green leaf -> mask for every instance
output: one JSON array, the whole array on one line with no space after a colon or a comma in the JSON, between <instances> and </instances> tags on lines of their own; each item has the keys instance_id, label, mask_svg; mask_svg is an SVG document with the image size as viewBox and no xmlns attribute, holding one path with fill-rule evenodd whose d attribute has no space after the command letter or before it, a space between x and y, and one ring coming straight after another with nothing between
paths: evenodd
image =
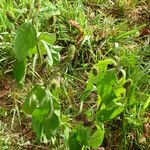
<instances>
[{"instance_id":1,"label":"green leaf","mask_svg":"<svg viewBox=\"0 0 150 150\"><path fill-rule=\"evenodd\" d=\"M80 149L84 146L87 146L88 144L88 138L87 131L88 133L87 127L86 129L83 125L79 124L77 127L73 128L69 137L68 143L70 148L70 150Z\"/></svg>"},{"instance_id":2,"label":"green leaf","mask_svg":"<svg viewBox=\"0 0 150 150\"><path fill-rule=\"evenodd\" d=\"M89 75L89 79L85 90L81 97L81 100L83 100L91 93L89 92L93 92L94 86L97 91L98 97L97 103L98 107L98 109L96 115L98 121L101 122L107 121L112 119L114 118L122 112L124 108L124 103L126 103L125 98L126 94L126 90L123 86L126 81L125 79L126 75L125 71L123 69L121 70L122 74L122 76L119 80L117 77L117 73L116 62L110 59L106 59L101 61L95 65L93 67Z\"/></svg>"},{"instance_id":3,"label":"green leaf","mask_svg":"<svg viewBox=\"0 0 150 150\"><path fill-rule=\"evenodd\" d=\"M49 66L51 67L53 64L53 59L51 50L47 44L47 43L43 41L43 46L44 44L45 49L47 52L48 60L47 58Z\"/></svg>"},{"instance_id":4,"label":"green leaf","mask_svg":"<svg viewBox=\"0 0 150 150\"><path fill-rule=\"evenodd\" d=\"M116 98L116 96L114 90L116 88L118 88L116 74L115 69L110 69L112 70L109 70L103 73L103 78L100 78L97 84L97 89L99 94L100 94L102 101L102 103L108 104L109 103L115 98Z\"/></svg>"},{"instance_id":5,"label":"green leaf","mask_svg":"<svg viewBox=\"0 0 150 150\"><path fill-rule=\"evenodd\" d=\"M32 58L32 55L38 54L37 47L35 45L34 47L28 50L28 54L29 58ZM41 49L41 47L39 46L40 51Z\"/></svg>"},{"instance_id":6,"label":"green leaf","mask_svg":"<svg viewBox=\"0 0 150 150\"><path fill-rule=\"evenodd\" d=\"M126 104L130 106L134 104L136 101L135 95L136 87L134 84L132 87L131 86L127 92L128 103Z\"/></svg>"},{"instance_id":7,"label":"green leaf","mask_svg":"<svg viewBox=\"0 0 150 150\"><path fill-rule=\"evenodd\" d=\"M18 29L15 36L14 45L14 50L16 57L18 60L22 60L26 58L27 57L27 53L29 49L33 48L36 44L37 39L36 35L36 31L32 25L28 23L25 23L21 25Z\"/></svg>"},{"instance_id":8,"label":"green leaf","mask_svg":"<svg viewBox=\"0 0 150 150\"><path fill-rule=\"evenodd\" d=\"M97 129L93 134L90 138L89 136L88 144L89 142L89 146L91 146L93 148L97 148L102 144L104 137L104 125L102 124L98 125L96 125Z\"/></svg>"},{"instance_id":9,"label":"green leaf","mask_svg":"<svg viewBox=\"0 0 150 150\"><path fill-rule=\"evenodd\" d=\"M38 47L41 55L43 55L47 54L47 52L43 43L43 41L38 41ZM32 55L38 54L37 46L33 47L35 48L29 49L28 54L29 58L30 57L31 59ZM45 41L45 43L46 43L46 42Z\"/></svg>"},{"instance_id":10,"label":"green leaf","mask_svg":"<svg viewBox=\"0 0 150 150\"><path fill-rule=\"evenodd\" d=\"M67 147L68 145L69 135L70 129L66 126L65 125L64 136L64 143Z\"/></svg>"},{"instance_id":11,"label":"green leaf","mask_svg":"<svg viewBox=\"0 0 150 150\"><path fill-rule=\"evenodd\" d=\"M33 111L32 118L32 126L34 131L39 139L43 138L42 137L42 135L49 136L55 129L59 127L59 120L58 116L53 112L50 116L49 113L46 109L37 109L37 108Z\"/></svg>"},{"instance_id":12,"label":"green leaf","mask_svg":"<svg viewBox=\"0 0 150 150\"><path fill-rule=\"evenodd\" d=\"M112 106L104 108L101 109L97 111L96 116L97 121L99 122L103 122L108 121L116 117L117 116L123 111L124 107L121 103L112 103Z\"/></svg>"},{"instance_id":13,"label":"green leaf","mask_svg":"<svg viewBox=\"0 0 150 150\"><path fill-rule=\"evenodd\" d=\"M45 119L43 123L43 127L45 134L47 132L51 132L55 130L55 129L59 127L59 119L57 115L56 116L55 112L54 112L51 114L46 118Z\"/></svg>"},{"instance_id":14,"label":"green leaf","mask_svg":"<svg viewBox=\"0 0 150 150\"><path fill-rule=\"evenodd\" d=\"M32 116L32 125L34 132L35 132L38 139L41 139L44 133L43 130L43 122L45 118L46 116L47 118L48 112L47 110L43 110L39 109L35 108L37 109L34 109Z\"/></svg>"},{"instance_id":15,"label":"green leaf","mask_svg":"<svg viewBox=\"0 0 150 150\"><path fill-rule=\"evenodd\" d=\"M82 144L81 146L80 141L77 140L77 136L78 134L76 129L73 129L73 130L70 136L69 137L68 143L69 145L69 149L72 150L81 150L82 148Z\"/></svg>"},{"instance_id":16,"label":"green leaf","mask_svg":"<svg viewBox=\"0 0 150 150\"><path fill-rule=\"evenodd\" d=\"M54 112L53 102L56 106L56 100L54 100L54 98L51 94L49 90L42 86L38 85L37 85L30 91L23 105L23 111L28 114L32 115L32 123L33 129L39 139L44 139L51 136L51 135L55 129L59 127L59 116L58 118L59 112L58 114L59 110Z\"/></svg>"},{"instance_id":17,"label":"green leaf","mask_svg":"<svg viewBox=\"0 0 150 150\"><path fill-rule=\"evenodd\" d=\"M56 34L54 33L42 32L38 38L39 40L43 40L44 41L48 44L50 45L54 45L54 44L56 41Z\"/></svg>"},{"instance_id":18,"label":"green leaf","mask_svg":"<svg viewBox=\"0 0 150 150\"><path fill-rule=\"evenodd\" d=\"M112 92L112 86L113 86L117 79L116 80L115 70L114 68L109 70L107 70L108 65L116 66L116 62L114 60L110 59L105 59L107 60L100 61L95 65L93 67L91 71L90 72L88 82L86 88L81 97L81 101L84 101L87 96L92 92L94 91L94 86L95 86L102 98L110 100L108 98L109 96L114 97L114 94L110 92ZM111 93L111 96L110 94Z\"/></svg>"},{"instance_id":19,"label":"green leaf","mask_svg":"<svg viewBox=\"0 0 150 150\"><path fill-rule=\"evenodd\" d=\"M14 64L14 65L13 71L15 79L16 80L18 84L23 84L26 72L26 60L23 60L19 61L21 60L16 60Z\"/></svg>"},{"instance_id":20,"label":"green leaf","mask_svg":"<svg viewBox=\"0 0 150 150\"><path fill-rule=\"evenodd\" d=\"M49 90L42 86L38 85L37 85L30 91L23 105L23 111L28 114L32 115L32 123L33 129L39 139L44 139L48 137L51 137L51 135L55 129L59 127L59 111L55 111L52 109L56 108L52 105L56 103L56 101L51 94ZM57 105L59 105L58 103Z\"/></svg>"},{"instance_id":21,"label":"green leaf","mask_svg":"<svg viewBox=\"0 0 150 150\"><path fill-rule=\"evenodd\" d=\"M57 46L53 46L49 45L44 41L42 41L42 42L44 46L45 50L47 53L48 58L47 59L49 66L52 66L59 63L57 62L60 62L60 54L59 53L61 49L61 47Z\"/></svg>"},{"instance_id":22,"label":"green leaf","mask_svg":"<svg viewBox=\"0 0 150 150\"><path fill-rule=\"evenodd\" d=\"M43 109L47 109L47 110L51 108L51 104L47 95L46 92L45 88L41 86L38 85L36 86L29 92L25 101L23 105L23 108L22 108L24 112L28 114L32 114L35 108L41 107L39 108Z\"/></svg>"},{"instance_id":23,"label":"green leaf","mask_svg":"<svg viewBox=\"0 0 150 150\"><path fill-rule=\"evenodd\" d=\"M82 146L85 145L85 147L88 143L87 129L83 126L82 126L78 128L76 139L79 141Z\"/></svg>"},{"instance_id":24,"label":"green leaf","mask_svg":"<svg viewBox=\"0 0 150 150\"><path fill-rule=\"evenodd\" d=\"M72 150L81 150L82 148L82 147L78 141L76 140L76 136L75 135L71 135L73 136L69 137L69 149Z\"/></svg>"},{"instance_id":25,"label":"green leaf","mask_svg":"<svg viewBox=\"0 0 150 150\"><path fill-rule=\"evenodd\" d=\"M59 46L50 46L52 52L53 62L54 65L59 63L60 61L60 52L62 48Z\"/></svg>"},{"instance_id":26,"label":"green leaf","mask_svg":"<svg viewBox=\"0 0 150 150\"><path fill-rule=\"evenodd\" d=\"M37 108L33 111L32 118L34 121L38 121L38 123L43 123L45 118L48 116L48 111L45 109L39 109Z\"/></svg>"}]
</instances>

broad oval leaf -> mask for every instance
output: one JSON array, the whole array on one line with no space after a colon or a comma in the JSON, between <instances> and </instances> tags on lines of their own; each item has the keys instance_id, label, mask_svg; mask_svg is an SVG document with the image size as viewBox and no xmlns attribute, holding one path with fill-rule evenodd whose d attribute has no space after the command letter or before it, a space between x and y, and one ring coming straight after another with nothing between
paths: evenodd
<instances>
[{"instance_id":1,"label":"broad oval leaf","mask_svg":"<svg viewBox=\"0 0 150 150\"><path fill-rule=\"evenodd\" d=\"M47 110L43 110L39 109L36 108L33 112L32 117L32 125L34 132L35 132L38 139L41 139L43 134L44 134L43 131L43 122L45 118L46 116L47 118L48 111Z\"/></svg>"},{"instance_id":2,"label":"broad oval leaf","mask_svg":"<svg viewBox=\"0 0 150 150\"><path fill-rule=\"evenodd\" d=\"M15 79L18 84L23 84L26 72L26 60L23 60L19 61L21 60L16 60L14 64L13 72Z\"/></svg>"},{"instance_id":3,"label":"broad oval leaf","mask_svg":"<svg viewBox=\"0 0 150 150\"><path fill-rule=\"evenodd\" d=\"M53 113L49 115L49 111L45 109L36 108L33 112L32 115L32 126L34 131L39 139L43 138L42 137L42 136L46 136L47 137L51 134L53 134L53 131L57 128L59 127L59 119L57 115L56 116L55 112L51 112Z\"/></svg>"},{"instance_id":4,"label":"broad oval leaf","mask_svg":"<svg viewBox=\"0 0 150 150\"><path fill-rule=\"evenodd\" d=\"M116 66L116 62L114 60L110 59L105 59L107 60L102 60L98 62L100 63L95 64L90 72L89 77L86 88L81 97L81 101L84 101L86 99L87 95L89 95L92 91L93 93L94 87L95 86L101 96L101 97L105 97L105 98L112 95L111 92L112 94L112 84L117 83L117 79L115 74L115 70L114 68L109 70L108 67L109 66ZM109 90L108 92L108 88L109 86ZM108 93L109 91L109 95Z\"/></svg>"},{"instance_id":5,"label":"broad oval leaf","mask_svg":"<svg viewBox=\"0 0 150 150\"><path fill-rule=\"evenodd\" d=\"M48 132L52 132L57 128L59 127L59 119L55 112L54 112L51 114L46 118L45 119L43 123L43 128L46 134L47 131Z\"/></svg>"},{"instance_id":6,"label":"broad oval leaf","mask_svg":"<svg viewBox=\"0 0 150 150\"><path fill-rule=\"evenodd\" d=\"M15 36L14 45L14 50L16 57L18 60L22 60L26 58L27 57L27 53L29 49L33 48L36 44L37 39L36 35L36 31L34 27L30 24L29 23L25 23L21 25L18 29Z\"/></svg>"},{"instance_id":7,"label":"broad oval leaf","mask_svg":"<svg viewBox=\"0 0 150 150\"><path fill-rule=\"evenodd\" d=\"M104 124L99 124L101 125L96 125L97 129L89 139L89 140L88 143L89 141L89 146L91 146L93 148L97 148L102 144L104 137Z\"/></svg>"},{"instance_id":8,"label":"broad oval leaf","mask_svg":"<svg viewBox=\"0 0 150 150\"><path fill-rule=\"evenodd\" d=\"M31 90L27 96L27 97L23 105L23 108L22 108L24 112L28 114L32 114L35 108L37 108L41 106L42 103L43 105L43 101L45 101L46 94L46 90L41 86L38 85L36 86ZM45 106L49 108L51 106L42 105L43 107Z\"/></svg>"}]
</instances>

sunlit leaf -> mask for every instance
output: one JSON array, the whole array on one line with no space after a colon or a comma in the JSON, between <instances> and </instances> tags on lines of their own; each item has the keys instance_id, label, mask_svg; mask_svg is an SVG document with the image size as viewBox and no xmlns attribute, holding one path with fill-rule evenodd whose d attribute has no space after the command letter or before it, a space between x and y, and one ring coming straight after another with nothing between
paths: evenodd
<instances>
[{"instance_id":1,"label":"sunlit leaf","mask_svg":"<svg viewBox=\"0 0 150 150\"><path fill-rule=\"evenodd\" d=\"M53 45L56 41L56 34L54 33L42 32L38 38L39 40L43 40L44 41L48 44Z\"/></svg>"},{"instance_id":2,"label":"sunlit leaf","mask_svg":"<svg viewBox=\"0 0 150 150\"><path fill-rule=\"evenodd\" d=\"M18 29L15 36L14 45L14 49L15 55L18 60L22 60L26 58L27 57L27 53L29 49L33 48L35 45L37 40L36 33L35 29L34 28L31 24L27 23L25 23L21 25Z\"/></svg>"},{"instance_id":3,"label":"sunlit leaf","mask_svg":"<svg viewBox=\"0 0 150 150\"><path fill-rule=\"evenodd\" d=\"M28 50L28 54L29 58L32 58L32 55L37 54L38 54L37 47L35 45L34 47ZM40 49L41 51L41 48Z\"/></svg>"},{"instance_id":4,"label":"sunlit leaf","mask_svg":"<svg viewBox=\"0 0 150 150\"><path fill-rule=\"evenodd\" d=\"M111 107L107 107L103 109L99 109L101 110L97 111L96 116L97 121L100 122L108 121L116 117L117 116L123 111L124 107L121 103L115 104L117 103L112 103L112 106Z\"/></svg>"},{"instance_id":5,"label":"sunlit leaf","mask_svg":"<svg viewBox=\"0 0 150 150\"><path fill-rule=\"evenodd\" d=\"M97 148L102 144L104 137L104 125L102 124L98 125L96 125L97 130L96 128L96 130L90 138L89 136L89 142L88 140L89 146L91 146L93 148Z\"/></svg>"},{"instance_id":6,"label":"sunlit leaf","mask_svg":"<svg viewBox=\"0 0 150 150\"><path fill-rule=\"evenodd\" d=\"M88 95L94 90L94 86L96 86L96 90L97 89L101 96L102 97L106 99L106 98L113 95L112 91L113 85L116 81L115 71L114 69L108 70L107 71L107 66L109 65L116 66L116 62L114 60L109 59L101 61L100 62L93 66L92 70L90 72L88 82L86 88L81 97L82 102L87 96ZM111 95L110 94L111 92Z\"/></svg>"}]
</instances>

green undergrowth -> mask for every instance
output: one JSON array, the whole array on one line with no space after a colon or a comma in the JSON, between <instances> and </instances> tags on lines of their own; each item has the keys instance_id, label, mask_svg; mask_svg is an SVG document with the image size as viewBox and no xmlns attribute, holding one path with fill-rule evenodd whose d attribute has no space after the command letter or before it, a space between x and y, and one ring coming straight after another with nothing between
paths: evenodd
<instances>
[{"instance_id":1,"label":"green undergrowth","mask_svg":"<svg viewBox=\"0 0 150 150\"><path fill-rule=\"evenodd\" d=\"M150 138L150 112L149 108L150 100L150 41L150 29L149 25L150 11L149 12L150 5L149 1L143 0L139 1L135 0L131 1L123 0L110 1L100 0L75 0L77 1L61 0L54 1L42 0L19 0L9 1L1 0L0 3L0 119L0 149L27 149L90 150L105 149L134 150L138 149L143 150L149 149Z\"/></svg>"}]
</instances>

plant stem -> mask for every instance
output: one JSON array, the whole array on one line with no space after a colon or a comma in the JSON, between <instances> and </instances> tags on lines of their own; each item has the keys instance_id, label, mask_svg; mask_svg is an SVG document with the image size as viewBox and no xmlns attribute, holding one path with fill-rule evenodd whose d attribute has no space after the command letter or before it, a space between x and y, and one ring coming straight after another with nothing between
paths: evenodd
<instances>
[{"instance_id":1,"label":"plant stem","mask_svg":"<svg viewBox=\"0 0 150 150\"><path fill-rule=\"evenodd\" d=\"M34 3L34 7L36 11L36 15L35 19L36 23L36 32L38 35L38 10L35 6L35 5ZM40 60L40 64L42 65L42 56L40 52L38 42L37 42L36 46L37 50Z\"/></svg>"},{"instance_id":2,"label":"plant stem","mask_svg":"<svg viewBox=\"0 0 150 150\"><path fill-rule=\"evenodd\" d=\"M38 42L36 45L37 51L40 59L40 63L42 66L42 56L39 49Z\"/></svg>"}]
</instances>

